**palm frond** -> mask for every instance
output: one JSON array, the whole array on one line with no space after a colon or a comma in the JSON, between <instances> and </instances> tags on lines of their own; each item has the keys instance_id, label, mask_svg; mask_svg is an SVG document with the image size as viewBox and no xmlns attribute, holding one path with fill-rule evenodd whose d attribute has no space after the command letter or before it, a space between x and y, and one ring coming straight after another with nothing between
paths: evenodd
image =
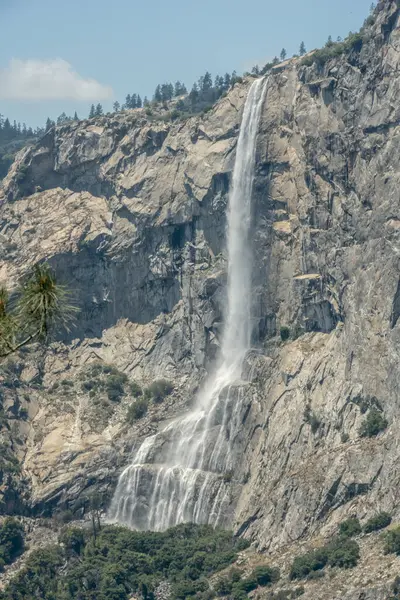
<instances>
[{"instance_id":1,"label":"palm frond","mask_svg":"<svg viewBox=\"0 0 400 600\"><path fill-rule=\"evenodd\" d=\"M23 329L29 331L36 331L40 338L46 338L53 326L62 327L67 329L72 322L78 309L70 303L70 292L63 286L57 283L55 275L47 263L35 264L31 274L20 284L16 309L17 318Z\"/></svg>"}]
</instances>

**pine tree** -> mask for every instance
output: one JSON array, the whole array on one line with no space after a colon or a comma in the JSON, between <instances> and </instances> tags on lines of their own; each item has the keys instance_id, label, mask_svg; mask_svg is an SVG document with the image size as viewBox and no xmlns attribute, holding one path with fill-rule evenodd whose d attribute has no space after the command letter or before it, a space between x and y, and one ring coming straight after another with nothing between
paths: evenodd
<instances>
[{"instance_id":1,"label":"pine tree","mask_svg":"<svg viewBox=\"0 0 400 600\"><path fill-rule=\"evenodd\" d=\"M78 116L77 111L75 111L73 119L75 121L79 121L79 117Z\"/></svg>"},{"instance_id":2,"label":"pine tree","mask_svg":"<svg viewBox=\"0 0 400 600\"><path fill-rule=\"evenodd\" d=\"M98 103L95 110L95 116L102 116L103 114L103 108L101 104L99 103Z\"/></svg>"},{"instance_id":3,"label":"pine tree","mask_svg":"<svg viewBox=\"0 0 400 600\"><path fill-rule=\"evenodd\" d=\"M190 101L192 105L196 104L199 98L199 91L197 83L194 83L190 93L189 96Z\"/></svg>"},{"instance_id":4,"label":"pine tree","mask_svg":"<svg viewBox=\"0 0 400 600\"><path fill-rule=\"evenodd\" d=\"M94 118L96 115L96 110L94 104L92 104L90 109L89 118L90 119Z\"/></svg>"},{"instance_id":5,"label":"pine tree","mask_svg":"<svg viewBox=\"0 0 400 600\"><path fill-rule=\"evenodd\" d=\"M160 102L162 101L161 86L159 85L157 85L154 95L154 101L156 102Z\"/></svg>"},{"instance_id":6,"label":"pine tree","mask_svg":"<svg viewBox=\"0 0 400 600\"><path fill-rule=\"evenodd\" d=\"M332 36L330 34L326 43L326 47L331 47L333 44Z\"/></svg>"},{"instance_id":7,"label":"pine tree","mask_svg":"<svg viewBox=\"0 0 400 600\"><path fill-rule=\"evenodd\" d=\"M285 60L287 56L287 52L285 48L282 48L280 55L281 62Z\"/></svg>"},{"instance_id":8,"label":"pine tree","mask_svg":"<svg viewBox=\"0 0 400 600\"><path fill-rule=\"evenodd\" d=\"M57 125L61 125L62 124L69 120L65 112L63 112L57 119Z\"/></svg>"},{"instance_id":9,"label":"pine tree","mask_svg":"<svg viewBox=\"0 0 400 600\"><path fill-rule=\"evenodd\" d=\"M174 92L174 86L170 83L165 83L161 85L161 91L160 89L161 95L161 100L164 102L171 100L173 96Z\"/></svg>"},{"instance_id":10,"label":"pine tree","mask_svg":"<svg viewBox=\"0 0 400 600\"><path fill-rule=\"evenodd\" d=\"M231 77L227 72L224 77L224 86L225 90L228 90L231 84Z\"/></svg>"},{"instance_id":11,"label":"pine tree","mask_svg":"<svg viewBox=\"0 0 400 600\"><path fill-rule=\"evenodd\" d=\"M211 89L213 85L212 82L212 78L211 74L207 71L204 76L203 78L201 91L204 93L206 93Z\"/></svg>"},{"instance_id":12,"label":"pine tree","mask_svg":"<svg viewBox=\"0 0 400 600\"><path fill-rule=\"evenodd\" d=\"M143 102L143 106L145 107L149 106L150 103L147 97L148 96L145 96Z\"/></svg>"},{"instance_id":13,"label":"pine tree","mask_svg":"<svg viewBox=\"0 0 400 600\"><path fill-rule=\"evenodd\" d=\"M257 65L255 65L252 69L251 73L258 76L259 74L259 66Z\"/></svg>"},{"instance_id":14,"label":"pine tree","mask_svg":"<svg viewBox=\"0 0 400 600\"><path fill-rule=\"evenodd\" d=\"M0 290L0 357L4 358L16 352L21 348L35 341L46 342L54 326L67 328L77 309L68 303L68 291L57 283L55 276L48 265L44 263L35 265L28 275L21 283L16 293L16 300L10 305L8 292L3 286Z\"/></svg>"},{"instance_id":15,"label":"pine tree","mask_svg":"<svg viewBox=\"0 0 400 600\"><path fill-rule=\"evenodd\" d=\"M132 94L131 99L130 107L129 108L133 109L137 108L137 94Z\"/></svg>"},{"instance_id":16,"label":"pine tree","mask_svg":"<svg viewBox=\"0 0 400 600\"><path fill-rule=\"evenodd\" d=\"M142 108L142 100L139 94L138 93L137 100L136 104L137 108Z\"/></svg>"},{"instance_id":17,"label":"pine tree","mask_svg":"<svg viewBox=\"0 0 400 600\"><path fill-rule=\"evenodd\" d=\"M302 56L307 53L306 48L304 41L302 41L300 45L299 54L301 56Z\"/></svg>"},{"instance_id":18,"label":"pine tree","mask_svg":"<svg viewBox=\"0 0 400 600\"><path fill-rule=\"evenodd\" d=\"M174 89L174 96L176 97L180 96L185 95L187 94L187 90L185 85L179 81L178 80L175 84Z\"/></svg>"}]
</instances>

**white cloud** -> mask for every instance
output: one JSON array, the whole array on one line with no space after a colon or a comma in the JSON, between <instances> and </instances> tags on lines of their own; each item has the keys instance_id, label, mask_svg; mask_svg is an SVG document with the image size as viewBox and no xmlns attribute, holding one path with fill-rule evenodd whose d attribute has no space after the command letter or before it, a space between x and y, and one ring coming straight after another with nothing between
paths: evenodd
<instances>
[{"instance_id":1,"label":"white cloud","mask_svg":"<svg viewBox=\"0 0 400 600\"><path fill-rule=\"evenodd\" d=\"M53 100L66 99L86 101L96 101L108 99L113 97L113 91L111 87L103 85L93 79L87 79L79 75L67 61L58 58L46 60L27 60L13 59L6 68L0 70L0 99L7 100Z\"/></svg>"}]
</instances>

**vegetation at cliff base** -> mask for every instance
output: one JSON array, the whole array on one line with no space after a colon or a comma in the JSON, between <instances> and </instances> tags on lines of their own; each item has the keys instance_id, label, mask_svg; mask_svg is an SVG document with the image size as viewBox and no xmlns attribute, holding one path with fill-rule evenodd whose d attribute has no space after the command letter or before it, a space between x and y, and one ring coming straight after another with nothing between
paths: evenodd
<instances>
[{"instance_id":1,"label":"vegetation at cliff base","mask_svg":"<svg viewBox=\"0 0 400 600\"><path fill-rule=\"evenodd\" d=\"M386 554L394 553L395 554L400 555L400 525L384 534L384 550Z\"/></svg>"},{"instance_id":2,"label":"vegetation at cliff base","mask_svg":"<svg viewBox=\"0 0 400 600\"><path fill-rule=\"evenodd\" d=\"M364 533L368 534L374 531L381 530L387 527L391 524L392 518L387 512L381 512L374 516L369 519L366 523L364 527Z\"/></svg>"},{"instance_id":3,"label":"vegetation at cliff base","mask_svg":"<svg viewBox=\"0 0 400 600\"><path fill-rule=\"evenodd\" d=\"M312 550L295 558L292 564L290 572L290 579L294 580L296 579L311 578L318 572L323 570L327 566L342 568L351 568L356 566L360 557L360 549L358 544L352 537L360 534L362 530L358 519L352 517L341 523L339 527L339 534L333 538L330 542L323 546Z\"/></svg>"},{"instance_id":4,"label":"vegetation at cliff base","mask_svg":"<svg viewBox=\"0 0 400 600\"><path fill-rule=\"evenodd\" d=\"M224 576L217 580L214 589L218 596L227 596L233 600L244 600L248 597L248 593L259 587L265 587L277 582L280 578L280 572L278 568L271 567L267 565L257 566L247 577L242 578L241 573L238 569L233 568Z\"/></svg>"},{"instance_id":5,"label":"vegetation at cliff base","mask_svg":"<svg viewBox=\"0 0 400 600\"><path fill-rule=\"evenodd\" d=\"M148 600L154 599L154 592L161 583L167 581L171 588L171 599L184 600L191 598L205 599L215 597L208 580L211 575L229 566L237 557L237 553L248 545L245 541L233 537L232 533L207 527L185 524L161 533L151 532L135 532L122 527L104 526L94 538L90 530L67 528L60 536L59 545L39 550L29 556L24 567L0 594L0 600L26 600L34 598L46 600L129 600L135 593ZM264 582L269 573L260 571L259 576Z\"/></svg>"},{"instance_id":6,"label":"vegetation at cliff base","mask_svg":"<svg viewBox=\"0 0 400 600\"><path fill-rule=\"evenodd\" d=\"M358 518L352 517L340 523L339 529L339 533L343 536L349 538L358 535L362 532L362 529Z\"/></svg>"},{"instance_id":7,"label":"vegetation at cliff base","mask_svg":"<svg viewBox=\"0 0 400 600\"><path fill-rule=\"evenodd\" d=\"M24 550L24 529L22 524L14 518L6 518L0 526L0 571L3 570L4 566L12 563Z\"/></svg>"}]
</instances>

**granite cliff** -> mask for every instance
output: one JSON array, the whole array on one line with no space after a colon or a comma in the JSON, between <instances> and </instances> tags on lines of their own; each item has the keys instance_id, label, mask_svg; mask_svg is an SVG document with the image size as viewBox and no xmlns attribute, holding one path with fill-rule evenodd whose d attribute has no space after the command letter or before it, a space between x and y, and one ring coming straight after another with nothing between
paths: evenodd
<instances>
[{"instance_id":1,"label":"granite cliff","mask_svg":"<svg viewBox=\"0 0 400 600\"><path fill-rule=\"evenodd\" d=\"M251 539L258 550L276 552L300 540L329 535L341 520L355 512L362 521L378 510L389 511L399 522L400 456L397 437L400 385L400 102L400 9L396 1L380 1L373 21L350 51L308 66L294 59L271 69L258 138L254 198L253 347L247 359L248 383L239 386L247 401L240 435L236 441L237 465L230 477L237 532ZM34 261L46 259L74 292L80 312L73 332L53 342L47 350L24 353L2 367L2 442L7 462L1 488L4 511L38 517L68 510L81 517L90 496L100 493L106 507L122 468L128 463L132 448L174 415L187 410L218 349L226 294L225 225L226 206L242 110L251 78L237 84L208 113L177 122L136 110L57 127L35 145L20 152L0 188L0 280L14 282ZM147 416L131 427L125 420L129 397L114 405L102 397L95 402L84 385L95 363L110 364L143 386L163 377L174 382L174 392L162 405L152 407ZM389 425L378 436L362 437L359 430L371 411L383 415ZM398 565L391 562L383 579L392 577ZM363 598L386 598L386 588ZM361 577L355 587L366 586Z\"/></svg>"}]
</instances>

